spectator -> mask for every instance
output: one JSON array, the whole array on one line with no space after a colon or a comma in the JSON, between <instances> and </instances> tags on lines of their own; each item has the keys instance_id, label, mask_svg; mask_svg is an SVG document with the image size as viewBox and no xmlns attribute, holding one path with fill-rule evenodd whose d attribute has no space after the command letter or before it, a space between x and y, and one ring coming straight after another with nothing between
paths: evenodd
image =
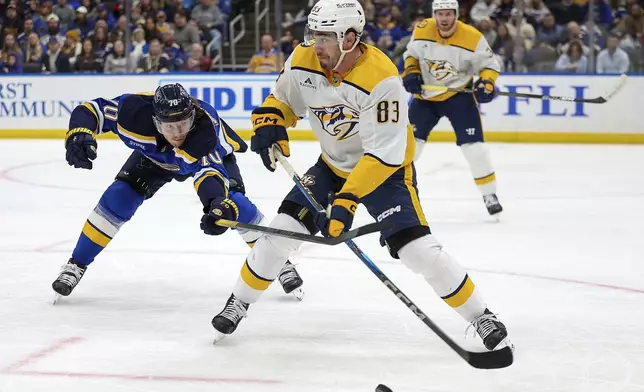
<instances>
[{"instance_id":1,"label":"spectator","mask_svg":"<svg viewBox=\"0 0 644 392\"><path fill-rule=\"evenodd\" d=\"M583 53L583 47L581 42L577 40L572 40L569 45L567 53L562 54L558 59L555 65L555 69L557 72L572 73L584 73L588 72L588 59Z\"/></svg>"},{"instance_id":2,"label":"spectator","mask_svg":"<svg viewBox=\"0 0 644 392\"><path fill-rule=\"evenodd\" d=\"M81 53L77 56L74 67L77 72L84 73L95 73L103 71L103 63L102 59L99 59L97 55L91 39L87 38L83 41Z\"/></svg>"},{"instance_id":3,"label":"spectator","mask_svg":"<svg viewBox=\"0 0 644 392\"><path fill-rule=\"evenodd\" d=\"M34 32L34 23L33 19L29 17L29 18L25 19L23 23L22 33L17 36L18 43L22 46L24 46L26 41L27 41L31 33Z\"/></svg>"},{"instance_id":4,"label":"spectator","mask_svg":"<svg viewBox=\"0 0 644 392\"><path fill-rule=\"evenodd\" d=\"M283 54L274 47L274 42L273 37L269 34L264 34L261 38L261 50L258 52L251 58L246 72L257 73L272 73L279 72L283 64Z\"/></svg>"},{"instance_id":5,"label":"spectator","mask_svg":"<svg viewBox=\"0 0 644 392\"><path fill-rule=\"evenodd\" d=\"M80 42L80 32L77 30L71 30L66 33L66 38L64 43L61 49L64 53L68 55L71 67L74 67L77 56L81 53L82 49L82 45Z\"/></svg>"},{"instance_id":6,"label":"spectator","mask_svg":"<svg viewBox=\"0 0 644 392\"><path fill-rule=\"evenodd\" d=\"M200 43L200 34L197 26L187 21L187 16L184 10L180 8L174 15L174 41L182 48L185 53L189 53L193 47L194 44Z\"/></svg>"},{"instance_id":7,"label":"spectator","mask_svg":"<svg viewBox=\"0 0 644 392\"><path fill-rule=\"evenodd\" d=\"M644 14L642 11L642 7L638 4L632 4L627 15L625 15L620 22L617 27L617 31L623 34L627 34L626 33L637 36L638 38L644 36Z\"/></svg>"},{"instance_id":8,"label":"spectator","mask_svg":"<svg viewBox=\"0 0 644 392\"><path fill-rule=\"evenodd\" d=\"M224 20L223 15L213 0L199 0L199 4L194 7L191 14L191 18L195 21L198 27L202 30L206 41L210 41L218 35L212 31L214 29L218 29L219 33L223 33L223 28Z\"/></svg>"},{"instance_id":9,"label":"spectator","mask_svg":"<svg viewBox=\"0 0 644 392\"><path fill-rule=\"evenodd\" d=\"M612 10L609 4L604 0L588 0L585 5L582 6L581 18L585 21L588 20L588 12L591 1L594 8L594 22L604 28L608 28L612 23L613 18L612 14Z\"/></svg>"},{"instance_id":10,"label":"spectator","mask_svg":"<svg viewBox=\"0 0 644 392\"><path fill-rule=\"evenodd\" d=\"M8 54L12 52L18 54L20 61L23 57L23 52L18 44L14 35L10 33L7 34L5 34L2 50L3 50L4 56L3 61L6 63L8 59L7 58Z\"/></svg>"},{"instance_id":11,"label":"spectator","mask_svg":"<svg viewBox=\"0 0 644 392\"><path fill-rule=\"evenodd\" d=\"M155 20L153 17L147 17L146 20L144 29L145 33L145 39L147 42L151 42L151 40L156 39L160 40L161 38L161 34L157 28Z\"/></svg>"},{"instance_id":12,"label":"spectator","mask_svg":"<svg viewBox=\"0 0 644 392\"><path fill-rule=\"evenodd\" d=\"M497 0L478 0L473 6L470 12L470 17L475 24L479 25L481 21L485 18L489 19L493 16L497 9Z\"/></svg>"},{"instance_id":13,"label":"spectator","mask_svg":"<svg viewBox=\"0 0 644 392\"><path fill-rule=\"evenodd\" d=\"M463 23L473 25L474 23L471 18L470 13L470 7L465 4L460 4L459 9L459 13L458 20L462 22Z\"/></svg>"},{"instance_id":14,"label":"spectator","mask_svg":"<svg viewBox=\"0 0 644 392\"><path fill-rule=\"evenodd\" d=\"M59 24L59 17L52 13L47 18L48 27L47 32L41 35L41 41L43 44L47 44L51 38L57 38L60 44L64 43L65 37L62 33Z\"/></svg>"},{"instance_id":15,"label":"spectator","mask_svg":"<svg viewBox=\"0 0 644 392\"><path fill-rule=\"evenodd\" d=\"M81 34L81 36L85 37L93 30L96 22L88 17L88 9L84 6L81 5L76 9L75 14L75 18L73 23L73 27L79 30Z\"/></svg>"},{"instance_id":16,"label":"spectator","mask_svg":"<svg viewBox=\"0 0 644 392\"><path fill-rule=\"evenodd\" d=\"M113 43L118 40L125 40L125 34L128 27L127 20L126 16L122 15L119 18L115 28L109 33L109 42Z\"/></svg>"},{"instance_id":17,"label":"spectator","mask_svg":"<svg viewBox=\"0 0 644 392\"><path fill-rule=\"evenodd\" d=\"M597 73L604 74L620 74L625 73L629 70L630 64L630 60L627 54L623 49L619 48L620 39L614 35L610 35L606 44L606 48L600 52L597 58Z\"/></svg>"},{"instance_id":18,"label":"spectator","mask_svg":"<svg viewBox=\"0 0 644 392\"><path fill-rule=\"evenodd\" d=\"M490 46L494 44L495 40L496 40L497 34L494 28L494 26L490 18L484 18L480 20L479 29L483 35Z\"/></svg>"},{"instance_id":19,"label":"spectator","mask_svg":"<svg viewBox=\"0 0 644 392\"><path fill-rule=\"evenodd\" d=\"M562 27L556 24L554 17L550 12L543 17L543 23L539 27L537 33L537 43L547 45L555 49L561 41L562 37L564 31Z\"/></svg>"},{"instance_id":20,"label":"spectator","mask_svg":"<svg viewBox=\"0 0 644 392\"><path fill-rule=\"evenodd\" d=\"M125 54L125 49L123 41L119 40L115 40L113 44L113 48L112 52L108 55L105 61L104 68L103 72L107 74L116 73L126 73L130 71L127 66L127 58Z\"/></svg>"},{"instance_id":21,"label":"spectator","mask_svg":"<svg viewBox=\"0 0 644 392\"><path fill-rule=\"evenodd\" d=\"M169 20L176 21L176 12L182 11L186 17L190 14L190 9L185 7L183 0L166 0L165 5L164 11L165 11Z\"/></svg>"},{"instance_id":22,"label":"spectator","mask_svg":"<svg viewBox=\"0 0 644 392\"><path fill-rule=\"evenodd\" d=\"M97 27L95 28L94 33L91 37L94 52L97 58L102 61L106 58L107 53L111 47L107 34L107 28L103 27L99 24L102 20L97 21ZM101 68L102 70L102 63Z\"/></svg>"},{"instance_id":23,"label":"spectator","mask_svg":"<svg viewBox=\"0 0 644 392\"><path fill-rule=\"evenodd\" d=\"M142 16L147 19L148 18L152 17L154 20L155 14L155 9L152 5L150 0L140 0L138 4L138 8L140 9L141 13Z\"/></svg>"},{"instance_id":24,"label":"spectator","mask_svg":"<svg viewBox=\"0 0 644 392\"><path fill-rule=\"evenodd\" d=\"M45 69L43 72L46 73L70 73L71 69L69 61L69 57L61 51L61 44L55 37L51 37L48 43L48 51L43 57L42 61Z\"/></svg>"},{"instance_id":25,"label":"spectator","mask_svg":"<svg viewBox=\"0 0 644 392\"><path fill-rule=\"evenodd\" d=\"M411 39L412 33L415 27L422 21L426 18L425 14L421 12L415 15L409 27L408 27L404 37L399 41L394 49L392 57L394 61L394 63L398 63L400 59L403 55L406 50L407 45Z\"/></svg>"},{"instance_id":26,"label":"spectator","mask_svg":"<svg viewBox=\"0 0 644 392\"><path fill-rule=\"evenodd\" d=\"M184 68L185 71L201 71L206 72L211 69L212 61L209 57L204 56L204 52L201 44L197 43L193 44L191 49L190 56L185 63Z\"/></svg>"},{"instance_id":27,"label":"spectator","mask_svg":"<svg viewBox=\"0 0 644 392\"><path fill-rule=\"evenodd\" d=\"M58 0L57 5L53 7L53 13L58 17L60 22L60 26L64 29L68 29L70 25L74 22L75 14L74 8L68 4L67 5L67 0Z\"/></svg>"},{"instance_id":28,"label":"spectator","mask_svg":"<svg viewBox=\"0 0 644 392\"><path fill-rule=\"evenodd\" d=\"M166 13L162 10L158 10L155 15L155 19L156 25L158 31L163 34L166 31L171 28L170 24L167 22L167 18Z\"/></svg>"},{"instance_id":29,"label":"spectator","mask_svg":"<svg viewBox=\"0 0 644 392\"><path fill-rule=\"evenodd\" d=\"M7 61L2 68L2 72L12 74L18 73L22 73L22 67L19 59L21 55L17 53L12 51L7 54Z\"/></svg>"},{"instance_id":30,"label":"spectator","mask_svg":"<svg viewBox=\"0 0 644 392\"><path fill-rule=\"evenodd\" d=\"M182 69L185 61L185 54L183 50L174 40L174 32L172 29L168 29L162 33L163 46L162 50L167 56L170 61L172 66L171 70L178 70Z\"/></svg>"},{"instance_id":31,"label":"spectator","mask_svg":"<svg viewBox=\"0 0 644 392\"><path fill-rule=\"evenodd\" d=\"M432 15L431 1L419 0L409 0L405 12L405 16L403 22L405 26L410 25L413 19L414 15L418 15L421 12L426 15Z\"/></svg>"},{"instance_id":32,"label":"spectator","mask_svg":"<svg viewBox=\"0 0 644 392\"><path fill-rule=\"evenodd\" d=\"M491 47L494 53L498 54L500 56L501 62L506 70L513 67L508 66L513 63L514 55L513 57L515 45L514 38L510 34L508 27L505 23L500 23L497 27L496 31L497 35L496 39Z\"/></svg>"},{"instance_id":33,"label":"spectator","mask_svg":"<svg viewBox=\"0 0 644 392\"><path fill-rule=\"evenodd\" d=\"M135 71L138 73L157 73L155 72L165 73L169 71L171 64L166 54L162 52L160 43L158 39L155 38L150 41L149 48L149 53L145 54L140 60Z\"/></svg>"},{"instance_id":34,"label":"spectator","mask_svg":"<svg viewBox=\"0 0 644 392\"><path fill-rule=\"evenodd\" d=\"M88 12L88 16L90 14L93 14L95 9L96 3L92 0L81 0L80 5L81 6L85 7Z\"/></svg>"},{"instance_id":35,"label":"spectator","mask_svg":"<svg viewBox=\"0 0 644 392\"><path fill-rule=\"evenodd\" d=\"M37 31L41 37L45 34L47 34L49 24L49 20L50 16L56 16L52 12L52 3L49 1L44 1L40 6L38 17L34 17L36 23L35 27Z\"/></svg>"},{"instance_id":36,"label":"spectator","mask_svg":"<svg viewBox=\"0 0 644 392\"><path fill-rule=\"evenodd\" d=\"M521 13L514 9L511 13L511 17L512 23L508 23L506 26L509 31L511 36L516 37L518 34L522 39L525 50L530 50L534 45L536 37L536 32L533 26L527 22L526 18L522 17Z\"/></svg>"},{"instance_id":37,"label":"spectator","mask_svg":"<svg viewBox=\"0 0 644 392\"><path fill-rule=\"evenodd\" d=\"M0 24L5 33L8 32L12 33L13 35L17 37L19 33L23 26L23 22L17 12L16 6L13 5L9 5L6 10L4 21L0 22Z\"/></svg>"},{"instance_id":38,"label":"spectator","mask_svg":"<svg viewBox=\"0 0 644 392\"><path fill-rule=\"evenodd\" d=\"M582 43L582 47L584 55L588 55L590 48L583 43L584 37L582 31L577 22L572 21L567 24L567 36L561 41L565 42L560 46L559 51L561 53L567 53L568 51L569 42L573 40L578 40Z\"/></svg>"},{"instance_id":39,"label":"spectator","mask_svg":"<svg viewBox=\"0 0 644 392\"><path fill-rule=\"evenodd\" d=\"M145 40L145 33L142 28L138 27L134 31L132 35L132 43L131 56L135 64L139 62L144 53L147 49L147 44Z\"/></svg>"},{"instance_id":40,"label":"spectator","mask_svg":"<svg viewBox=\"0 0 644 392\"><path fill-rule=\"evenodd\" d=\"M399 42L403 35L402 29L398 26L391 22L391 14L389 10L385 8L378 13L376 28L371 38L376 44L378 48L386 53L393 50L396 44Z\"/></svg>"},{"instance_id":41,"label":"spectator","mask_svg":"<svg viewBox=\"0 0 644 392\"><path fill-rule=\"evenodd\" d=\"M113 15L109 11L107 5L103 3L100 3L95 10L91 12L89 16L97 21L101 20L105 21L109 30L113 29L116 24L116 20Z\"/></svg>"},{"instance_id":42,"label":"spectator","mask_svg":"<svg viewBox=\"0 0 644 392\"><path fill-rule=\"evenodd\" d=\"M294 49L293 44L294 38L292 33L290 30L286 30L283 37L280 40L280 50L283 54L285 58L288 58L291 54Z\"/></svg>"},{"instance_id":43,"label":"spectator","mask_svg":"<svg viewBox=\"0 0 644 392\"><path fill-rule=\"evenodd\" d=\"M29 0L25 3L27 3L27 7L24 11L24 14L26 18L38 19L40 13L39 8L40 4L38 0Z\"/></svg>"},{"instance_id":44,"label":"spectator","mask_svg":"<svg viewBox=\"0 0 644 392\"><path fill-rule=\"evenodd\" d=\"M546 15L552 15L548 7L544 4L542 0L526 0L526 7L524 13L528 22L537 30L542 23Z\"/></svg>"},{"instance_id":45,"label":"spectator","mask_svg":"<svg viewBox=\"0 0 644 392\"><path fill-rule=\"evenodd\" d=\"M25 43L23 53L24 51L24 63L37 64L41 64L43 56L44 50L43 46L40 41L36 32L32 32Z\"/></svg>"},{"instance_id":46,"label":"spectator","mask_svg":"<svg viewBox=\"0 0 644 392\"><path fill-rule=\"evenodd\" d=\"M146 18L141 14L141 10L137 7L133 7L131 13L131 21L132 21L131 25L136 26L144 26L145 24Z\"/></svg>"}]
</instances>

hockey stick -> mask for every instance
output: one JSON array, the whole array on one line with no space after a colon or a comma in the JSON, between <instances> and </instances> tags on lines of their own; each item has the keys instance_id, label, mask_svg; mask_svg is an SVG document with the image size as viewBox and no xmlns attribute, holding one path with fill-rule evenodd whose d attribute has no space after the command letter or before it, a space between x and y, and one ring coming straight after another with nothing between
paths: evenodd
<instances>
[{"instance_id":1,"label":"hockey stick","mask_svg":"<svg viewBox=\"0 0 644 392\"><path fill-rule=\"evenodd\" d=\"M377 266L352 240L347 240L346 244L380 281L397 297L426 325L435 333L462 358L475 368L484 369L489 369L504 368L510 366L513 362L513 353L509 346L496 351L478 352L471 352L464 349L456 343L444 332L389 279ZM292 178L297 187L303 194L312 206L316 209L318 213L326 213L325 209L319 204L312 193L303 183L300 176L276 147L273 153L283 168Z\"/></svg>"},{"instance_id":2,"label":"hockey stick","mask_svg":"<svg viewBox=\"0 0 644 392\"><path fill-rule=\"evenodd\" d=\"M607 94L593 98L581 98L561 96L553 96L536 94L513 92L497 91L497 95L504 96L517 97L538 99L545 100L554 100L586 103L601 104L605 103L621 89L627 80L627 74L621 74L618 81L615 85ZM427 85L422 85L422 89L428 91L454 92L463 93L473 93L474 89L462 88L454 88L445 86Z\"/></svg>"},{"instance_id":3,"label":"hockey stick","mask_svg":"<svg viewBox=\"0 0 644 392\"><path fill-rule=\"evenodd\" d=\"M251 231L255 231L278 236L314 243L326 245L336 245L361 236L383 230L388 225L385 221L368 224L347 232L335 238L330 238L295 232L265 226L242 223L223 219L217 220L217 225L222 227L246 229Z\"/></svg>"}]
</instances>

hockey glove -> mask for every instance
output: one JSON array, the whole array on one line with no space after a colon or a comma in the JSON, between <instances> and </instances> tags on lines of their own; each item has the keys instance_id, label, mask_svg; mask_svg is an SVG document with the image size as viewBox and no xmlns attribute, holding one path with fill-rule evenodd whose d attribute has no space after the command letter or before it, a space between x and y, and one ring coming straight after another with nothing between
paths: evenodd
<instances>
[{"instance_id":1,"label":"hockey glove","mask_svg":"<svg viewBox=\"0 0 644 392\"><path fill-rule=\"evenodd\" d=\"M254 134L251 138L251 150L260 155L264 165L269 171L274 172L276 159L273 152L273 145L277 145L280 149L282 154L287 157L290 156L290 148L283 115L279 109L271 107L260 107L253 110L252 115L252 119L254 127Z\"/></svg>"},{"instance_id":2,"label":"hockey glove","mask_svg":"<svg viewBox=\"0 0 644 392\"><path fill-rule=\"evenodd\" d=\"M422 86L423 82L421 74L416 72L407 74L403 78L403 83L405 90L413 94L422 94Z\"/></svg>"},{"instance_id":3,"label":"hockey glove","mask_svg":"<svg viewBox=\"0 0 644 392\"><path fill-rule=\"evenodd\" d=\"M200 226L206 235L219 235L224 233L227 229L227 227L218 226L216 223L219 219L224 219L234 221L238 220L239 213L238 206L230 199L222 197L211 200L210 206L204 207L204 214L202 217Z\"/></svg>"},{"instance_id":4,"label":"hockey glove","mask_svg":"<svg viewBox=\"0 0 644 392\"><path fill-rule=\"evenodd\" d=\"M97 156L97 144L94 132L86 128L75 128L68 131L65 138L66 158L69 165L77 168L92 169L93 165L92 162Z\"/></svg>"},{"instance_id":5,"label":"hockey glove","mask_svg":"<svg viewBox=\"0 0 644 392\"><path fill-rule=\"evenodd\" d=\"M489 103L495 98L496 94L495 84L491 80L479 79L476 84L474 89L474 93L476 100L480 103Z\"/></svg>"},{"instance_id":6,"label":"hockey glove","mask_svg":"<svg viewBox=\"0 0 644 392\"><path fill-rule=\"evenodd\" d=\"M331 207L328 215L319 214L316 220L316 223L324 236L337 237L341 235L342 233L350 230L359 201L357 197L350 193L338 193L334 198L332 194L330 198Z\"/></svg>"}]
</instances>

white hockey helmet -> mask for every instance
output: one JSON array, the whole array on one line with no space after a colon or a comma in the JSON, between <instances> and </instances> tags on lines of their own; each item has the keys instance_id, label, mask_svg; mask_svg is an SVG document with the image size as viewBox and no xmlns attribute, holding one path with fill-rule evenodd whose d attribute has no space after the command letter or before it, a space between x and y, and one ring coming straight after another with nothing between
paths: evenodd
<instances>
[{"instance_id":1,"label":"white hockey helmet","mask_svg":"<svg viewBox=\"0 0 644 392\"><path fill-rule=\"evenodd\" d=\"M459 17L459 9L460 9L459 5L458 0L433 0L432 7L432 11L433 15L437 10L454 10L456 15L456 19L460 18Z\"/></svg>"},{"instance_id":2,"label":"white hockey helmet","mask_svg":"<svg viewBox=\"0 0 644 392\"><path fill-rule=\"evenodd\" d=\"M358 38L362 35L366 20L364 11L360 3L356 0L319 0L314 6L308 16L306 39L309 40L313 37L309 35L313 32L330 32L336 34L340 49L343 53L348 52L342 49L342 44L346 35L349 30L354 30ZM348 51L353 50L360 39L357 39L355 46Z\"/></svg>"}]
</instances>

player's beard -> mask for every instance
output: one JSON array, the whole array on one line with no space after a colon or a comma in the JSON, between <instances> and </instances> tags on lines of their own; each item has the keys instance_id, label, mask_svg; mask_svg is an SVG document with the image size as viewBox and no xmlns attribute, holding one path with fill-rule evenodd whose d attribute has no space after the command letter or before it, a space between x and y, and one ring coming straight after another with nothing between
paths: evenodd
<instances>
[{"instance_id":1,"label":"player's beard","mask_svg":"<svg viewBox=\"0 0 644 392\"><path fill-rule=\"evenodd\" d=\"M449 34L453 33L453 30L456 23L455 19L452 23L446 22L442 22L438 23L438 27L439 31L443 34Z\"/></svg>"},{"instance_id":2,"label":"player's beard","mask_svg":"<svg viewBox=\"0 0 644 392\"><path fill-rule=\"evenodd\" d=\"M184 136L177 139L173 138L166 138L167 141L174 147L180 147L184 142L186 138L185 136Z\"/></svg>"}]
</instances>

